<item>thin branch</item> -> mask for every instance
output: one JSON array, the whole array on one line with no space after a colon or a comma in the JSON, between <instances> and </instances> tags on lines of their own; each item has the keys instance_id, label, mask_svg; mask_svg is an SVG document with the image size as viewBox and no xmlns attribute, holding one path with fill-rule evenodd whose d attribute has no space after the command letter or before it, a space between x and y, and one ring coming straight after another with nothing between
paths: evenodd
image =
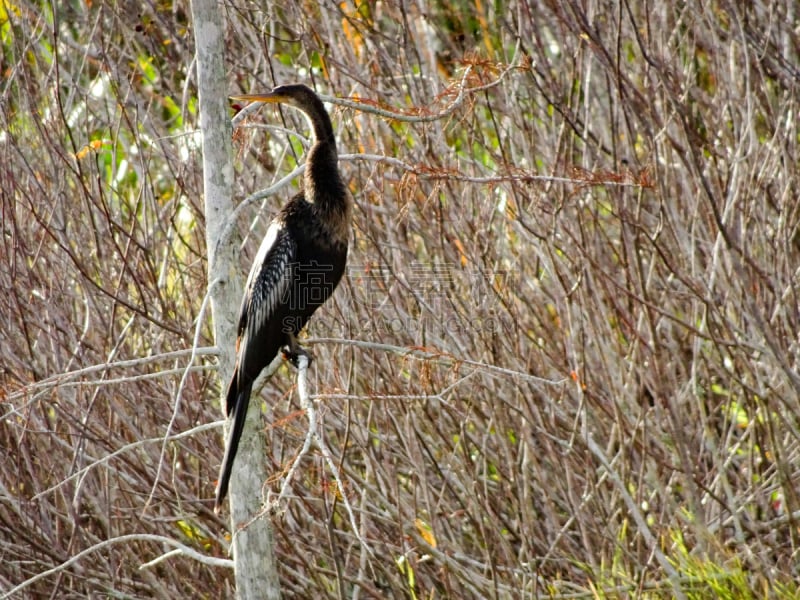
<instances>
[{"instance_id":1,"label":"thin branch","mask_svg":"<svg viewBox=\"0 0 800 600\"><path fill-rule=\"evenodd\" d=\"M473 67L468 65L461 79L456 97L447 107L437 113L422 114L425 109L415 109L412 114L403 112L388 110L363 101L320 95L321 100L348 108L352 108L363 112L390 119L394 121L418 123L432 122L449 117L463 102L468 93L473 93L479 89L468 89L465 85ZM511 68L510 67L501 75L501 79ZM495 85L502 80L498 79Z\"/></svg>"},{"instance_id":2,"label":"thin branch","mask_svg":"<svg viewBox=\"0 0 800 600\"><path fill-rule=\"evenodd\" d=\"M568 378L553 380L506 368L479 362L470 359L458 358L448 353L431 351L423 348L398 346L383 343L337 338L311 338L304 340L304 344L316 344L320 343L344 345L396 354L407 357L435 362L459 368L463 365L471 366L478 370L497 376L509 376L539 384L550 386L561 385L568 381Z\"/></svg>"},{"instance_id":3,"label":"thin branch","mask_svg":"<svg viewBox=\"0 0 800 600\"><path fill-rule=\"evenodd\" d=\"M472 69L472 65L467 65L458 87L458 92L455 99L439 113L425 115L419 114L422 109L417 109L414 115L382 108L363 101L318 94L324 102L357 110L393 120L398 121L421 123L439 120L450 116L463 102L467 94L487 89L487 85L470 89L465 86ZM231 120L234 127L260 107L261 102L255 102L248 105L238 112ZM514 66L509 66L492 85L498 85L502 79Z\"/></svg>"},{"instance_id":4,"label":"thin branch","mask_svg":"<svg viewBox=\"0 0 800 600\"><path fill-rule=\"evenodd\" d=\"M200 433L220 427L224 424L223 419L208 423L204 423L193 428L170 436L166 438L163 436L136 441L119 448L110 454L89 464L72 474L63 479L56 484L38 493L30 499L34 501L58 489L72 480L83 475L90 470L101 465L108 463L114 458L122 454L149 444L168 442L180 440Z\"/></svg>"},{"instance_id":5,"label":"thin branch","mask_svg":"<svg viewBox=\"0 0 800 600\"><path fill-rule=\"evenodd\" d=\"M629 512L653 555L670 580L676 598L685 599L686 597L681 588L680 577L677 571L660 549L660 545L651 531L644 516L631 496L625 483L617 472L611 465L603 450L599 447L590 434L585 436L585 440L590 451L601 463L624 502Z\"/></svg>"},{"instance_id":6,"label":"thin branch","mask_svg":"<svg viewBox=\"0 0 800 600\"><path fill-rule=\"evenodd\" d=\"M216 567L234 568L234 561L230 559L226 559L214 557L203 554L185 546L181 545L179 547L166 553L161 556L139 566L140 571L141 570L154 566L174 556L178 556L182 555L195 560L203 564Z\"/></svg>"},{"instance_id":7,"label":"thin branch","mask_svg":"<svg viewBox=\"0 0 800 600\"><path fill-rule=\"evenodd\" d=\"M146 512L155 493L163 465L167 447L172 429L179 413L182 394L194 361L196 357L199 343L202 325L204 321L205 312L210 302L212 290L220 283L220 279L216 278L208 286L196 320L196 327L192 345L192 352L178 387L175 400L173 411L164 436L164 440L160 454L156 472L153 479L153 484L149 495L143 506L142 513Z\"/></svg>"},{"instance_id":8,"label":"thin branch","mask_svg":"<svg viewBox=\"0 0 800 600\"><path fill-rule=\"evenodd\" d=\"M275 512L286 497L295 473L301 462L315 442L327 464L341 493L341 498L349 517L351 527L356 537L362 545L373 556L373 552L362 537L351 505L344 491L345 487L341 477L340 471L325 440L319 433L318 416L315 405L309 393L308 384L308 370L309 360L307 356L301 354L298 358L298 366L297 387L301 406L308 417L308 428L302 449L295 458L285 478L278 496L275 500L269 503L268 510Z\"/></svg>"},{"instance_id":9,"label":"thin branch","mask_svg":"<svg viewBox=\"0 0 800 600\"><path fill-rule=\"evenodd\" d=\"M315 394L311 396L312 400L336 400L359 401L367 400L376 401L401 401L408 400L412 401L425 400L438 400L442 402L446 402L444 396L451 391L475 375L479 371L471 371L437 393L427 394L376 394L372 393L360 395L354 394Z\"/></svg>"},{"instance_id":10,"label":"thin branch","mask_svg":"<svg viewBox=\"0 0 800 600\"><path fill-rule=\"evenodd\" d=\"M66 561L52 568L35 575L0 596L0 600L10 598L24 589L40 580L63 571L84 558L96 552L117 544L125 544L136 541L145 541L168 544L179 550L181 554L208 565L216 566L231 567L233 561L211 557L204 555L173 539L163 536L151 534L129 534L102 541L86 549L71 557ZM147 563L139 568L143 568L151 563Z\"/></svg>"},{"instance_id":11,"label":"thin branch","mask_svg":"<svg viewBox=\"0 0 800 600\"><path fill-rule=\"evenodd\" d=\"M279 494L272 504L276 509L285 499L287 494L295 473L298 468L301 461L308 453L316 435L317 427L317 413L312 402L309 401L307 385L307 378L308 360L306 356L300 355L298 358L298 366L297 385L301 406L304 410L308 419L308 426L303 445L300 451L293 461L283 483Z\"/></svg>"},{"instance_id":12,"label":"thin branch","mask_svg":"<svg viewBox=\"0 0 800 600\"><path fill-rule=\"evenodd\" d=\"M181 367L172 369L160 370L155 372L121 377L110 379L102 379L86 381L72 381L54 384L51 388L56 389L63 389L90 387L101 387L159 379L162 378L185 373L187 367ZM34 403L51 391L50 389L43 389L38 392L25 403L17 407L12 409L0 417L0 420L7 418L12 415L20 415L22 410ZM216 370L216 365L210 364L204 365L196 365L188 367L190 372L199 372Z\"/></svg>"},{"instance_id":13,"label":"thin branch","mask_svg":"<svg viewBox=\"0 0 800 600\"><path fill-rule=\"evenodd\" d=\"M642 181L632 173L625 178L612 173L596 175L587 172L580 177L565 177L535 174L517 169L514 173L485 176L473 176L449 169L434 169L421 165L414 165L393 157L374 154L357 153L339 155L339 160L345 162L358 160L372 162L384 163L394 166L425 180L440 180L457 181L482 185L492 185L513 182L526 184L537 181L551 183L559 183L575 185L581 187L595 187L599 186L620 187L632 187L639 188L648 187L652 184L646 180Z\"/></svg>"},{"instance_id":14,"label":"thin branch","mask_svg":"<svg viewBox=\"0 0 800 600\"><path fill-rule=\"evenodd\" d=\"M9 394L6 398L7 403L26 398L34 392L48 391L72 381L73 379L112 369L122 369L146 365L156 362L178 359L187 355L202 356L216 356L219 350L214 346L208 347L183 349L150 356L113 362L102 363L64 373L57 374L25 386ZM0 417L0 421L13 414L18 413L18 409L12 409ZM130 381L130 379L116 379L114 380L107 380L103 383ZM159 376L159 373L146 375Z\"/></svg>"},{"instance_id":15,"label":"thin branch","mask_svg":"<svg viewBox=\"0 0 800 600\"><path fill-rule=\"evenodd\" d=\"M467 82L474 66L468 63L457 87L458 92L455 99L446 107L438 113L432 113L424 114L427 110L419 108L410 113L389 110L358 100L320 95L324 101L337 105L401 122L424 123L440 120L451 116L463 103L466 97L488 90L499 85L511 71L522 68L515 62L520 48L520 41L518 40L515 48L513 57L497 77L488 83L467 88ZM445 93L452 90L452 86Z\"/></svg>"},{"instance_id":16,"label":"thin branch","mask_svg":"<svg viewBox=\"0 0 800 600\"><path fill-rule=\"evenodd\" d=\"M273 195L288 185L305 171L305 163L294 169L288 174L270 186L260 190L244 198L227 217L225 227L221 235L220 243L225 242L232 233L235 225L239 217L248 207L254 203L267 198Z\"/></svg>"}]
</instances>

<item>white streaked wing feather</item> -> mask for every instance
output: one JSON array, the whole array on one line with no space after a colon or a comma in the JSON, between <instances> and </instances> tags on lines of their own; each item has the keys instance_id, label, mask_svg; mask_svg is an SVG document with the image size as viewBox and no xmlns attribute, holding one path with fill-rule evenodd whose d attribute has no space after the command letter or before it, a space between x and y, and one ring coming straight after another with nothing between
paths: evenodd
<instances>
[{"instance_id":1,"label":"white streaked wing feather","mask_svg":"<svg viewBox=\"0 0 800 600\"><path fill-rule=\"evenodd\" d=\"M267 231L254 261L245 288L245 304L243 304L239 332L240 336L246 332L246 336L252 338L272 317L285 296L288 287L292 280L292 272L296 255L295 244L280 222L273 221Z\"/></svg>"},{"instance_id":2,"label":"white streaked wing feather","mask_svg":"<svg viewBox=\"0 0 800 600\"><path fill-rule=\"evenodd\" d=\"M260 270L260 266L264 264L266 257L275 244L279 234L283 229L283 224L277 221L272 221L267 230L252 265L245 288L246 291L250 289L255 279L258 275Z\"/></svg>"}]
</instances>

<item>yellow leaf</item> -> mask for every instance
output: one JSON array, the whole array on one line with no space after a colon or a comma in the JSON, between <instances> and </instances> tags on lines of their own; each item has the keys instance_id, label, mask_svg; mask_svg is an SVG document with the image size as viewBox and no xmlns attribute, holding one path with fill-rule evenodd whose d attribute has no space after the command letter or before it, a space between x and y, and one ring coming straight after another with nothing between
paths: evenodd
<instances>
[{"instance_id":1,"label":"yellow leaf","mask_svg":"<svg viewBox=\"0 0 800 600\"><path fill-rule=\"evenodd\" d=\"M76 158L79 160L83 159L90 151L91 149L89 145L86 145L80 150L75 154Z\"/></svg>"},{"instance_id":2,"label":"yellow leaf","mask_svg":"<svg viewBox=\"0 0 800 600\"><path fill-rule=\"evenodd\" d=\"M185 520L180 519L176 521L176 526L189 541L207 550L211 548L213 544L211 538L204 534L202 530L197 526Z\"/></svg>"},{"instance_id":3,"label":"yellow leaf","mask_svg":"<svg viewBox=\"0 0 800 600\"><path fill-rule=\"evenodd\" d=\"M0 25L4 25L8 22L10 13L17 17L21 17L21 11L18 6L6 0L0 0Z\"/></svg>"},{"instance_id":4,"label":"yellow leaf","mask_svg":"<svg viewBox=\"0 0 800 600\"><path fill-rule=\"evenodd\" d=\"M91 141L82 148L77 152L75 154L76 159L80 160L84 158L89 152L94 151L98 151L105 146L109 146L113 143L108 139L97 139Z\"/></svg>"},{"instance_id":5,"label":"yellow leaf","mask_svg":"<svg viewBox=\"0 0 800 600\"><path fill-rule=\"evenodd\" d=\"M343 33L357 57L361 57L364 47L364 41L359 31L351 24L351 20L358 21L358 6L354 6L354 10L349 10L348 2L340 2L340 8L344 17L341 22Z\"/></svg>"},{"instance_id":6,"label":"yellow leaf","mask_svg":"<svg viewBox=\"0 0 800 600\"><path fill-rule=\"evenodd\" d=\"M423 539L433 548L437 548L437 543L435 537L429 524L418 518L415 518L415 525L417 530Z\"/></svg>"},{"instance_id":7,"label":"yellow leaf","mask_svg":"<svg viewBox=\"0 0 800 600\"><path fill-rule=\"evenodd\" d=\"M460 256L460 262L462 267L466 267L468 263L468 260L465 254L463 245L459 239L455 238L453 243L458 251Z\"/></svg>"}]
</instances>

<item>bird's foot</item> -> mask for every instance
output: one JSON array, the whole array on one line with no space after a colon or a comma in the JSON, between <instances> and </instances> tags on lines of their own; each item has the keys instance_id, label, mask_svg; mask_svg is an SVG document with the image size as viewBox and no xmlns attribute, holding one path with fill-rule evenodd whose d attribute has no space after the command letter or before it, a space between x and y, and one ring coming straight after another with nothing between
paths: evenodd
<instances>
[{"instance_id":1,"label":"bird's foot","mask_svg":"<svg viewBox=\"0 0 800 600\"><path fill-rule=\"evenodd\" d=\"M299 368L299 357L302 356L306 357L309 367L313 359L311 355L305 350L299 346L292 348L288 346L282 349L283 358L287 360L296 368Z\"/></svg>"}]
</instances>

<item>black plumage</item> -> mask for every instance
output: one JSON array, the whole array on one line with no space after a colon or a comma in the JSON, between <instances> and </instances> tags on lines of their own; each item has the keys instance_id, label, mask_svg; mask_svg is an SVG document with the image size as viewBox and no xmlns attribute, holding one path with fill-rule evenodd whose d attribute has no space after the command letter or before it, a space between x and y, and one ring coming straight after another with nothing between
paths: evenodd
<instances>
[{"instance_id":1,"label":"black plumage","mask_svg":"<svg viewBox=\"0 0 800 600\"><path fill-rule=\"evenodd\" d=\"M237 334L237 355L235 369L227 391L226 413L232 421L217 486L215 510L219 510L228 490L230 476L243 428L253 384L259 375L281 352L295 364L298 356L304 353L296 338L315 310L330 297L342 277L346 263L352 204L337 167L337 153L332 125L321 99L305 85L278 86L269 93L233 97L239 100L286 103L301 110L309 120L313 134L313 143L306 160L303 191L294 196L271 223L252 266L244 292Z\"/></svg>"}]
</instances>

